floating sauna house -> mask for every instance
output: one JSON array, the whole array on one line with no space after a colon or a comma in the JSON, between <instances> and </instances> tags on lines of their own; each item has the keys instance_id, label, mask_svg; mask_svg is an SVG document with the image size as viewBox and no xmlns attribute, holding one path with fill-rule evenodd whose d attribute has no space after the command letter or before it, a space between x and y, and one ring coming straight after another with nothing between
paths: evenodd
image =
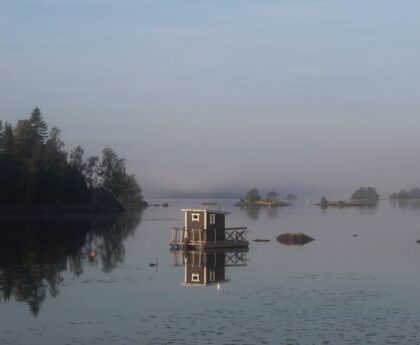
<instances>
[{"instance_id":1,"label":"floating sauna house","mask_svg":"<svg viewBox=\"0 0 420 345\"><path fill-rule=\"evenodd\" d=\"M185 224L183 228L172 228L171 235L171 243L170 245L172 250L198 250L224 248L239 248L248 247L249 243L246 239L246 227L226 228L226 216L231 213L227 212L204 209L183 209Z\"/></svg>"}]
</instances>

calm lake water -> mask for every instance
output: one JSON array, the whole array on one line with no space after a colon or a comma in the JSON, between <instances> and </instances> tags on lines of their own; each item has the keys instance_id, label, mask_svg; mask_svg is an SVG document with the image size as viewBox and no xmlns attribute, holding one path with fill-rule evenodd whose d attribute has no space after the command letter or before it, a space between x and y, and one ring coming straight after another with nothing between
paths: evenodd
<instances>
[{"instance_id":1,"label":"calm lake water","mask_svg":"<svg viewBox=\"0 0 420 345\"><path fill-rule=\"evenodd\" d=\"M169 251L170 227L183 225L182 208L192 207L203 208L200 200L167 200L170 207L150 207L141 214L133 214L120 217L45 219L41 221L27 220L19 223L11 219L1 222L0 267L0 344L292 344L420 344L420 244L415 243L420 237L420 204L399 204L383 201L375 208L321 209L310 202L298 201L289 207L277 209L243 210L233 207L233 200L220 200L221 210L230 211L228 226L247 226L250 245L248 253L224 253L206 257L173 257ZM203 287L192 287L184 285L184 263L197 265L198 260L221 263L226 260L229 265L218 264L214 283ZM314 241L302 246L287 246L274 241L280 233L299 231L313 237ZM271 239L268 243L251 242L257 238Z\"/></svg>"}]
</instances>

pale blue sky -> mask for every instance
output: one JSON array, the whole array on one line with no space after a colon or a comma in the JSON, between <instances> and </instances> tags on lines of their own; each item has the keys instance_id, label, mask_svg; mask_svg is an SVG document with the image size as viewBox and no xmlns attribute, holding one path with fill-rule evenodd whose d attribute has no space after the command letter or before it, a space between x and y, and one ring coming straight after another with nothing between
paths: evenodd
<instances>
[{"instance_id":1,"label":"pale blue sky","mask_svg":"<svg viewBox=\"0 0 420 345\"><path fill-rule=\"evenodd\" d=\"M229 190L244 190L254 186L262 189L275 188L280 192L297 191L301 194L323 193L345 197L358 185L374 185L384 194L397 189L420 185L420 115L420 1L361 0L209 1L0 0L0 119L13 122L25 116L37 105L41 108L49 124L60 127L68 149L80 143L89 154L98 154L101 148L110 146L127 159L129 170L137 174L147 196Z\"/></svg>"}]
</instances>

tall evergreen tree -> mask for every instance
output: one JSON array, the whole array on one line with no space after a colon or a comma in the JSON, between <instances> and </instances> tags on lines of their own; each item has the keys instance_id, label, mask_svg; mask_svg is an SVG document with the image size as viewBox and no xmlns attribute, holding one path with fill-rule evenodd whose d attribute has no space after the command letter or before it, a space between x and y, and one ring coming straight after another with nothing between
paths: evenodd
<instances>
[{"instance_id":1,"label":"tall evergreen tree","mask_svg":"<svg viewBox=\"0 0 420 345\"><path fill-rule=\"evenodd\" d=\"M1 120L0 121L0 152L2 152L3 148L3 124Z\"/></svg>"},{"instance_id":2,"label":"tall evergreen tree","mask_svg":"<svg viewBox=\"0 0 420 345\"><path fill-rule=\"evenodd\" d=\"M25 159L30 159L33 154L35 149L40 143L37 137L37 134L30 121L28 120L19 120L14 130L14 135L15 147L17 154L21 157Z\"/></svg>"},{"instance_id":3,"label":"tall evergreen tree","mask_svg":"<svg viewBox=\"0 0 420 345\"><path fill-rule=\"evenodd\" d=\"M5 126L3 132L3 142L2 144L4 152L9 153L9 154L14 153L15 141L13 130L11 124L5 122Z\"/></svg>"},{"instance_id":4,"label":"tall evergreen tree","mask_svg":"<svg viewBox=\"0 0 420 345\"><path fill-rule=\"evenodd\" d=\"M47 125L43 119L40 109L38 107L34 108L32 112L29 120L32 126L37 134L39 140L43 143L44 143L48 135L48 129Z\"/></svg>"}]
</instances>

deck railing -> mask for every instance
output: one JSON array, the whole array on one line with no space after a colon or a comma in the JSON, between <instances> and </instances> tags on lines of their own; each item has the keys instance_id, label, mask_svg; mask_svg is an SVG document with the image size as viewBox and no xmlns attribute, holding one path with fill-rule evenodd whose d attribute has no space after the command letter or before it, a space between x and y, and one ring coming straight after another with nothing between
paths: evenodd
<instances>
[{"instance_id":1,"label":"deck railing","mask_svg":"<svg viewBox=\"0 0 420 345\"><path fill-rule=\"evenodd\" d=\"M194 243L203 243L207 242L207 231L203 229L191 229L187 230L184 228L179 228L173 227L171 233L171 243L183 243L187 242ZM247 227L235 227L233 228L225 228L225 242L234 243L247 241L246 240ZM214 238L216 238L216 230L215 230Z\"/></svg>"},{"instance_id":2,"label":"deck railing","mask_svg":"<svg viewBox=\"0 0 420 345\"><path fill-rule=\"evenodd\" d=\"M246 236L247 228L245 227L238 227L234 228L225 228L225 242L233 242L246 241Z\"/></svg>"}]
</instances>

